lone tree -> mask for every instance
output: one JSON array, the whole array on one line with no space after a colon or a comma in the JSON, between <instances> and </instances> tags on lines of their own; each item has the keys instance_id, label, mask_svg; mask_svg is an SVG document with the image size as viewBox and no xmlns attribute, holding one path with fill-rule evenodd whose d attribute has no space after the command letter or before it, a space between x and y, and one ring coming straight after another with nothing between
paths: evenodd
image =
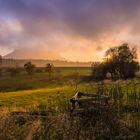
<instances>
[{"instance_id":1,"label":"lone tree","mask_svg":"<svg viewBox=\"0 0 140 140\"><path fill-rule=\"evenodd\" d=\"M35 70L35 65L30 62L26 62L28 63L24 64L24 67L27 73L32 76L34 74Z\"/></svg>"},{"instance_id":2,"label":"lone tree","mask_svg":"<svg viewBox=\"0 0 140 140\"><path fill-rule=\"evenodd\" d=\"M51 77L51 75L53 72L54 67L53 64L48 63L49 64L46 64L45 72L46 71Z\"/></svg>"},{"instance_id":3,"label":"lone tree","mask_svg":"<svg viewBox=\"0 0 140 140\"><path fill-rule=\"evenodd\" d=\"M106 51L106 59L104 63L106 64L108 70L111 74L112 79L115 80L117 78L125 79L128 78L133 78L135 75L135 73L138 69L139 64L138 63L136 60L137 58L136 49L134 48L131 49L127 43L126 43L124 44L123 44L117 47L111 48Z\"/></svg>"},{"instance_id":4,"label":"lone tree","mask_svg":"<svg viewBox=\"0 0 140 140\"><path fill-rule=\"evenodd\" d=\"M126 43L117 47L111 48L106 51L106 56L103 62L95 65L93 65L93 77L97 80L102 80L106 78L107 73L110 73L111 75L112 80L115 80L119 78L124 79L131 78L135 77L135 74L138 69L139 69L139 65L137 61L137 58L136 49L134 48L131 49L127 43Z\"/></svg>"}]
</instances>

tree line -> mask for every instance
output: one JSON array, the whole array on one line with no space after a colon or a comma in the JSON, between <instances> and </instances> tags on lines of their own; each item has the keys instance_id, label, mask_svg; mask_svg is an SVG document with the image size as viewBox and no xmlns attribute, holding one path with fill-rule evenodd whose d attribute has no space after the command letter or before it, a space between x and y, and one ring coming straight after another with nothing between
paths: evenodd
<instances>
[{"instance_id":1,"label":"tree line","mask_svg":"<svg viewBox=\"0 0 140 140\"><path fill-rule=\"evenodd\" d=\"M35 72L41 72L41 70L38 70L36 66L36 65L29 61L30 62L25 63L24 65L24 69L28 75L32 76ZM12 77L18 75L21 70L22 69L16 66L15 67L7 68L7 72L10 73L10 74ZM54 65L50 63L47 63L45 67L45 72L49 74L51 77L52 72L53 74L54 69ZM0 75L1 77L3 72L2 63L2 58L0 55Z\"/></svg>"}]
</instances>

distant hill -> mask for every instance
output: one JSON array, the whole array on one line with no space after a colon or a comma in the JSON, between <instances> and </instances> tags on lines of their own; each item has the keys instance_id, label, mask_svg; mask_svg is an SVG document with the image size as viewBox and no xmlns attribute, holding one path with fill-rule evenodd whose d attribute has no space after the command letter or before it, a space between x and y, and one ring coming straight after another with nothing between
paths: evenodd
<instances>
[{"instance_id":1,"label":"distant hill","mask_svg":"<svg viewBox=\"0 0 140 140\"><path fill-rule=\"evenodd\" d=\"M56 67L87 67L91 66L91 62L75 62L69 61L61 56L58 52L54 51L52 51L41 48L33 50L34 49L22 49L20 48L5 56L3 58L2 66L5 67L23 67L26 62L30 61L38 67L46 67L44 66L48 63L54 63L52 64Z\"/></svg>"},{"instance_id":2,"label":"distant hill","mask_svg":"<svg viewBox=\"0 0 140 140\"><path fill-rule=\"evenodd\" d=\"M3 58L2 62L2 66L5 67L23 67L25 63L29 62L30 61L38 67L46 67L44 66L48 63L54 63L52 64L56 67L90 67L92 63L93 62L74 62L70 61L58 60L50 60L34 59L7 59Z\"/></svg>"},{"instance_id":3,"label":"distant hill","mask_svg":"<svg viewBox=\"0 0 140 140\"><path fill-rule=\"evenodd\" d=\"M10 53L4 56L4 58L9 59L9 58L12 59L10 58L15 59L37 59L35 58L40 59L45 59L52 60L53 57L53 60L66 60L65 58L61 57L61 56L58 52L54 51L47 50L45 49L40 48L38 49L33 49L35 50L31 49L17 49Z\"/></svg>"}]
</instances>

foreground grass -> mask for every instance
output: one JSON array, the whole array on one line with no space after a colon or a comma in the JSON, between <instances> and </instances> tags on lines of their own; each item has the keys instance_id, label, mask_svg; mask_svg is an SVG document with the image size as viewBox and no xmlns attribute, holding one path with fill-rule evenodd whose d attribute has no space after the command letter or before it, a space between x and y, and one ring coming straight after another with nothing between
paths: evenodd
<instances>
[{"instance_id":1,"label":"foreground grass","mask_svg":"<svg viewBox=\"0 0 140 140\"><path fill-rule=\"evenodd\" d=\"M105 94L113 97L112 98L113 100L114 96L111 95L115 87L118 88L119 88L116 84L114 88L114 84L110 83L105 84L104 87L101 87L97 84L99 83L85 83L87 84L74 85L64 86L66 85L61 86L57 87L59 86L54 87L54 85L50 88L35 89L29 90L18 91L10 92L1 92L0 95L0 106L3 107L7 107L11 108L14 107L33 108L41 104L42 105L47 105L55 108L56 109L60 110L68 105L70 101L70 99L75 93L79 91L83 92L92 93L102 92L102 90L104 90L103 93L99 93L101 94ZM140 94L140 83L135 84L133 83L127 83L122 82L118 85L121 86L121 93L119 94L123 94L123 99L124 103L126 103L129 96L134 100L132 96L130 95L136 92L137 94L137 98L139 98Z\"/></svg>"},{"instance_id":2,"label":"foreground grass","mask_svg":"<svg viewBox=\"0 0 140 140\"><path fill-rule=\"evenodd\" d=\"M7 106L25 107L32 107L41 104L48 105L46 104L51 104L52 101L54 105L55 105L57 101L62 102L59 100L63 100L70 99L70 98L74 92L74 90L67 87L59 87L61 88L45 89L30 90L22 91L12 92L4 93L0 93L0 105L2 106L9 107Z\"/></svg>"},{"instance_id":3,"label":"foreground grass","mask_svg":"<svg viewBox=\"0 0 140 140\"><path fill-rule=\"evenodd\" d=\"M2 109L6 108L10 110L15 109L17 110L22 108L24 110L29 110L34 111L32 110L37 109L38 106L45 106L49 108L51 108L57 111L70 111L70 98L78 91L87 91L86 86L81 85L77 87L73 86L65 86L54 88L49 88L39 89L29 90L10 92L1 92L0 95L0 108Z\"/></svg>"},{"instance_id":4,"label":"foreground grass","mask_svg":"<svg viewBox=\"0 0 140 140\"><path fill-rule=\"evenodd\" d=\"M140 105L138 100L140 93L140 83L132 83L122 82L119 84L123 90L121 92L120 87L115 84L109 83L105 84L105 88L103 90L102 86L94 83L89 83L83 84L76 86L64 86L48 88L27 90L22 91L6 92L0 92L0 132L0 139L7 139L12 140L16 139L25 140L25 139L30 140L68 140L66 139L75 140L89 140L93 139L106 140L114 140L123 139L121 140L129 139L127 140L139 139L140 135L139 108L135 113L131 108L132 105L135 108ZM86 116L70 116L70 99L77 91L88 92L92 92L93 93L97 92L101 94L108 94L112 97L112 101L110 105L110 109L102 112L100 111L86 114ZM119 93L123 93L123 100L122 100L116 96L117 101L115 102L112 95L114 93L116 93L116 87ZM44 111L48 114L45 116L35 115L29 115L25 112L30 113L43 112ZM129 95L133 95L135 92L137 96L136 100ZM16 111L22 114L11 114ZM128 100L127 102L127 90L129 93ZM125 111L125 106L130 110ZM123 101L123 105L121 107L121 101ZM113 106L113 100L115 104Z\"/></svg>"},{"instance_id":5,"label":"foreground grass","mask_svg":"<svg viewBox=\"0 0 140 140\"><path fill-rule=\"evenodd\" d=\"M62 139L76 140L80 139L81 140L120 140L118 139L126 140L124 139L132 140L140 138L140 120L139 122L140 114L140 84L139 79L124 81L111 82L106 80L104 85L98 83L90 82L85 83L81 82L82 78L89 75L90 70L86 68L80 69L82 68L61 68L61 72L53 74L50 78L46 73L37 73L31 77L26 74L20 75L13 77L2 77L0 80L0 132L0 139L5 140L13 140L17 139L24 140L64 140ZM70 98L78 91L90 93L95 93L100 94L107 95L111 97L111 101L109 103L109 110L102 111L100 110L86 114L86 116L71 116L70 111ZM44 113L45 112L48 114L42 117L40 113ZM22 113L20 114L12 114L14 113Z\"/></svg>"}]
</instances>

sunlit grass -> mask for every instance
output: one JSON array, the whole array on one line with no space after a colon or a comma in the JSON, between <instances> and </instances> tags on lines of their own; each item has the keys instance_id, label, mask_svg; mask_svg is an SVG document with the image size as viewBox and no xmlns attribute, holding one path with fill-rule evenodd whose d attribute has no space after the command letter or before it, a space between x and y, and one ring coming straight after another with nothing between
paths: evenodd
<instances>
[{"instance_id":1,"label":"sunlit grass","mask_svg":"<svg viewBox=\"0 0 140 140\"><path fill-rule=\"evenodd\" d=\"M45 105L49 105L57 107L61 104L68 102L69 102L69 99L74 95L76 91L74 87L68 87L64 86L64 87L55 88L51 89L44 89L30 90L22 91L12 92L4 93L0 93L0 103L1 107L11 107L9 108L15 107L32 108L33 108L41 104Z\"/></svg>"}]
</instances>

